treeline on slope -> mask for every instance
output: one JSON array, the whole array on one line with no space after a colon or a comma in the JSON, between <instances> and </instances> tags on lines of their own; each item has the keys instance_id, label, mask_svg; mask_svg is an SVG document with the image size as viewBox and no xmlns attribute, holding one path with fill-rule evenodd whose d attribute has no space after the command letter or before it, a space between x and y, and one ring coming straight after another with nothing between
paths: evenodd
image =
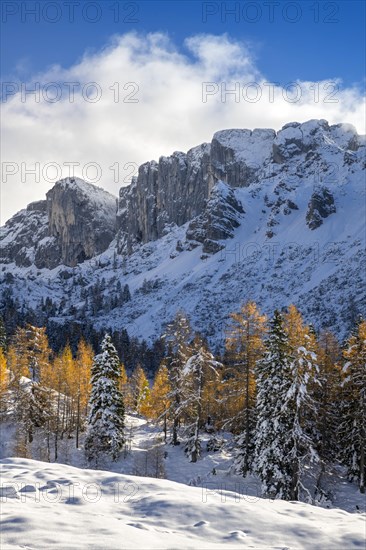
<instances>
[{"instance_id":1,"label":"treeline on slope","mask_svg":"<svg viewBox=\"0 0 366 550\"><path fill-rule=\"evenodd\" d=\"M249 302L230 317L223 357L214 357L204 339L192 330L187 316L181 311L169 325L163 337L166 353L151 385L141 364L128 376L110 337L104 337L99 355L95 356L91 346L81 341L74 355L68 345L56 355L49 348L45 329L29 326L18 329L7 347L2 336L0 354L2 411L11 408L17 420L16 451L20 456L26 456L35 429L43 429L49 460L57 458L57 444L64 437L75 437L75 446L80 446L80 433L86 430L84 449L89 461L104 455L117 459L125 443L124 410L134 412L161 424L166 443L182 444L189 460L196 462L202 453L202 434L210 434L206 450L219 450L223 443L220 432L229 430L234 435L235 447L234 470L244 476L252 472L261 479L264 495L291 500L322 497L324 476L335 462L345 465L350 479L357 480L361 491L365 492L366 346L366 321L360 319L349 338L341 345L333 334L325 331L317 335L311 325L306 325L296 307L291 305L285 313L275 312L271 321L262 315L255 303ZM316 472L316 477L309 483L310 472Z\"/></svg>"},{"instance_id":2,"label":"treeline on slope","mask_svg":"<svg viewBox=\"0 0 366 550\"><path fill-rule=\"evenodd\" d=\"M73 354L76 354L79 343L83 340L91 345L95 353L98 353L104 335L107 331L111 336L120 358L129 373L140 363L151 378L153 377L164 355L164 344L159 338L149 346L145 340L141 340L128 333L126 329L116 330L106 328L98 330L87 320L89 316L102 309L108 311L103 293L106 284L103 278L87 289L89 298L86 308L82 309L77 316L72 306L65 312L65 300L57 307L50 297L43 299L37 309L23 308L14 296L12 288L9 284L4 286L0 301L0 310L5 329L7 339L11 341L18 329L31 325L41 327L45 327L49 345L53 352L57 354L64 348L66 341L70 346ZM112 305L124 303L131 299L128 285L123 286L117 281L115 291L108 298ZM57 321L52 317L56 315L65 315Z\"/></svg>"}]
</instances>

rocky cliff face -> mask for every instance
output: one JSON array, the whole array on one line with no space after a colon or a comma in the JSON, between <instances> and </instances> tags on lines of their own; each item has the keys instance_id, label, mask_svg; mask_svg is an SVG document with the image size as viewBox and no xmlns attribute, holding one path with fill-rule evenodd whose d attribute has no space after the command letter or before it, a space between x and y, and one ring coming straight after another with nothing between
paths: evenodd
<instances>
[{"instance_id":1,"label":"rocky cliff face","mask_svg":"<svg viewBox=\"0 0 366 550\"><path fill-rule=\"evenodd\" d=\"M49 236L47 210L47 202L44 200L29 204L26 209L22 210L10 219L1 230L0 237L0 258L2 263L7 264L14 263L19 267L28 267L34 264L38 267L47 267L54 268L61 260L61 255L57 242Z\"/></svg>"},{"instance_id":2,"label":"rocky cliff face","mask_svg":"<svg viewBox=\"0 0 366 550\"><path fill-rule=\"evenodd\" d=\"M308 228L318 228L325 217L335 212L336 206L331 202L332 192L316 190L324 187L321 180L339 178L340 161L352 169L356 154L363 142L351 126L338 124L331 127L324 119L301 124L296 122L287 124L278 132L268 129L247 130L243 129L224 130L215 133L211 143L194 147L186 153L176 152L170 156L143 164L130 186L121 189L116 212L116 199L107 192L77 178L61 180L47 194L47 200L34 203L10 220L3 231L2 261L13 262L20 266L28 266L33 263L40 268L52 268L60 264L74 266L105 251L115 237L118 252L129 256L139 245L160 239L174 227L190 222L186 237L192 249L195 242L202 243L205 253L215 253L223 247L219 242L231 237L232 231L238 224L237 215L242 213L243 208L228 190L223 194L223 184L229 189L262 186L277 178L276 196L272 201L265 196L265 206L270 209L267 220L267 239L275 236L278 215L298 208L292 196L301 178L311 178L315 187L307 211ZM13 235L13 228L22 228Z\"/></svg>"},{"instance_id":3,"label":"rocky cliff face","mask_svg":"<svg viewBox=\"0 0 366 550\"><path fill-rule=\"evenodd\" d=\"M47 194L47 211L49 227L49 234L56 239L60 246L62 263L69 266L74 266L106 250L116 233L116 218L117 202L115 197L102 189L89 184L79 178L67 178L58 182Z\"/></svg>"},{"instance_id":4,"label":"rocky cliff face","mask_svg":"<svg viewBox=\"0 0 366 550\"><path fill-rule=\"evenodd\" d=\"M52 269L61 264L68 266L74 266L106 250L116 233L116 219L117 199L112 195L78 178L67 178L58 182L47 194L47 200L31 203L26 209L21 211L8 221L0 234L1 252L1 260L6 263L14 263L20 267L27 267L33 264L40 269L45 268Z\"/></svg>"},{"instance_id":5,"label":"rocky cliff face","mask_svg":"<svg viewBox=\"0 0 366 550\"><path fill-rule=\"evenodd\" d=\"M212 179L208 170L210 145L204 144L190 150L187 154L176 152L169 157L161 157L158 162L153 161L143 164L139 169L138 175L129 187L122 188L120 192L119 205L117 217L117 226L119 230L119 251L130 253L135 244L144 243L160 238L173 225L180 226L200 214L204 209L212 184Z\"/></svg>"},{"instance_id":6,"label":"rocky cliff face","mask_svg":"<svg viewBox=\"0 0 366 550\"><path fill-rule=\"evenodd\" d=\"M74 319L81 323L87 319L97 327L127 328L130 334L143 338L160 335L164 321L172 319L178 309L183 308L191 317L193 326L217 342L224 333L225 318L245 300L254 299L268 313L291 302L297 304L310 322L345 333L357 314L366 314L366 294L364 290L365 243L365 136L358 136L354 128L346 124L330 125L325 120L314 120L301 124L295 122L287 124L278 132L271 130L224 130L216 133L210 143L144 164L130 186L121 189L117 209L116 199L108 193L76 178L58 181L45 200L33 203L10 219L0 231L0 280L5 289L0 308L20 309L42 319L52 314L59 321ZM122 288L130 298L122 297Z\"/></svg>"}]
</instances>

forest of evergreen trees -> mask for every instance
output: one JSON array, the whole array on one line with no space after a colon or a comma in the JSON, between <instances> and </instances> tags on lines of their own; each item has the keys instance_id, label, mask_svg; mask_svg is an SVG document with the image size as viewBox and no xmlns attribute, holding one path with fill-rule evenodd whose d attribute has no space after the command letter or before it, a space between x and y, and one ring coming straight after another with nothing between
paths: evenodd
<instances>
[{"instance_id":1,"label":"forest of evergreen trees","mask_svg":"<svg viewBox=\"0 0 366 550\"><path fill-rule=\"evenodd\" d=\"M96 465L105 455L114 461L118 458L126 442L124 417L126 412L139 414L160 425L166 444L182 445L189 461L196 462L202 453L202 434L210 434L206 450L217 451L223 445L223 432L231 432L235 442L234 471L243 476L253 473L262 481L263 495L288 500L311 500L315 493L321 496L323 477L336 462L345 466L350 480L357 480L361 492L365 492L366 408L366 321L360 319L345 342L339 342L334 334L326 331L317 334L311 325L306 324L297 308L293 305L283 312L275 311L272 319L267 319L251 301L231 316L225 336L225 351L215 357L204 338L193 331L184 312L177 313L176 318L166 326L152 363L159 362L153 379L140 362L126 370L114 336L105 335L96 354L91 343L82 338L72 348L67 340L57 353L50 348L45 328L29 324L17 328L7 342L4 324L0 325L0 412L2 420L12 418L16 427L13 446L15 456L30 457L34 433L42 434L46 461L57 461L60 442L67 438L73 439L76 448L83 447L87 461Z\"/></svg>"}]
</instances>

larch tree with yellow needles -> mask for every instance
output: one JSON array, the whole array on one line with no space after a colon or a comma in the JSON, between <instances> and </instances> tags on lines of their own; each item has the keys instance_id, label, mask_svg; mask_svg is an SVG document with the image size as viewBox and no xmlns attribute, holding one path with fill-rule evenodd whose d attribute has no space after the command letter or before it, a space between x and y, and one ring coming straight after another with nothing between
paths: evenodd
<instances>
[{"instance_id":1,"label":"larch tree with yellow needles","mask_svg":"<svg viewBox=\"0 0 366 550\"><path fill-rule=\"evenodd\" d=\"M266 317L260 313L256 304L251 301L243 305L239 312L231 314L231 321L227 331L226 344L226 355L229 359L232 374L230 385L236 389L236 398L240 400L241 407L238 420L241 427L241 432L237 440L237 452L235 460L235 470L245 477L249 471L254 449L253 444L253 433L255 426L255 403L256 395L255 370L257 362L264 356L264 338L266 331Z\"/></svg>"}]
</instances>

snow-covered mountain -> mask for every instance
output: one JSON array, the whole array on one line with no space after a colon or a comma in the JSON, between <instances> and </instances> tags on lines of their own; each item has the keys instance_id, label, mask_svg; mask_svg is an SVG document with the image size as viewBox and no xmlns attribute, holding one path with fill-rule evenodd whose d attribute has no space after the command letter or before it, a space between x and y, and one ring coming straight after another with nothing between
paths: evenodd
<instances>
[{"instance_id":1,"label":"snow-covered mountain","mask_svg":"<svg viewBox=\"0 0 366 550\"><path fill-rule=\"evenodd\" d=\"M10 219L1 230L1 259L2 307L29 312L39 320L48 318L63 324L72 319L82 323L87 319L97 328L127 328L129 334L150 340L160 335L166 322L172 319L178 309L184 309L190 316L194 328L206 334L213 344L222 341L228 314L249 298L257 301L266 313L294 302L314 326L334 329L340 337L345 334L358 314L366 314L365 277L365 136L359 136L352 126L345 124L330 125L324 120L312 120L303 124L289 123L278 132L268 129L219 131L209 144L203 144L185 153L179 152L142 165L130 186L121 189L118 200L108 193L77 178L61 179L47 194L47 200L33 203Z\"/></svg>"}]
</instances>

